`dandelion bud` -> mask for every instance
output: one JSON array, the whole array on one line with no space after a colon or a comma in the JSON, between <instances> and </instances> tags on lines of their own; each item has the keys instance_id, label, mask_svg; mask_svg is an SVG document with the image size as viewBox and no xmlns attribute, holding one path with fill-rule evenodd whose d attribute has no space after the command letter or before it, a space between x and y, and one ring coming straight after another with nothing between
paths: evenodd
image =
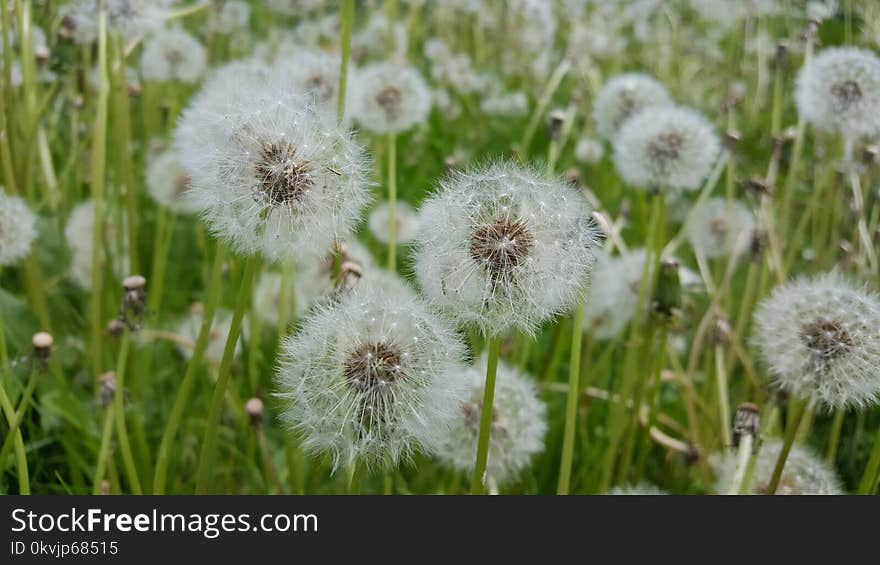
<instances>
[{"instance_id":1,"label":"dandelion bud","mask_svg":"<svg viewBox=\"0 0 880 565\"><path fill-rule=\"evenodd\" d=\"M788 56L789 50L788 46L784 43L778 43L775 49L775 60L776 68L779 69L783 68L783 66L787 64L788 60Z\"/></svg>"},{"instance_id":2,"label":"dandelion bud","mask_svg":"<svg viewBox=\"0 0 880 565\"><path fill-rule=\"evenodd\" d=\"M766 179L759 177L753 177L742 182L742 187L757 196L770 196L773 192L773 187L768 183Z\"/></svg>"},{"instance_id":3,"label":"dandelion bud","mask_svg":"<svg viewBox=\"0 0 880 565\"><path fill-rule=\"evenodd\" d=\"M571 168L565 171L564 178L566 183L573 188L577 188L580 186L581 174L579 170L575 168Z\"/></svg>"},{"instance_id":4,"label":"dandelion bud","mask_svg":"<svg viewBox=\"0 0 880 565\"><path fill-rule=\"evenodd\" d=\"M115 372L110 371L105 373L104 373L99 377L100 385L100 398L102 407L106 408L112 403L116 392L116 377Z\"/></svg>"},{"instance_id":5,"label":"dandelion bud","mask_svg":"<svg viewBox=\"0 0 880 565\"><path fill-rule=\"evenodd\" d=\"M53 342L53 338L48 332L39 332L33 335L32 340L33 351L36 358L44 361L48 359L51 353Z\"/></svg>"},{"instance_id":6,"label":"dandelion bud","mask_svg":"<svg viewBox=\"0 0 880 565\"><path fill-rule=\"evenodd\" d=\"M681 285L679 275L679 265L677 261L673 259L665 259L661 261L659 274L653 300L654 311L665 316L670 316L681 307Z\"/></svg>"},{"instance_id":7,"label":"dandelion bud","mask_svg":"<svg viewBox=\"0 0 880 565\"><path fill-rule=\"evenodd\" d=\"M549 139L557 141L559 140L566 117L565 112L561 110L555 110L550 113L547 133Z\"/></svg>"},{"instance_id":8,"label":"dandelion bud","mask_svg":"<svg viewBox=\"0 0 880 565\"><path fill-rule=\"evenodd\" d=\"M105 496L110 494L111 490L111 485L110 481L106 480L102 480L100 488L100 494Z\"/></svg>"},{"instance_id":9,"label":"dandelion bud","mask_svg":"<svg viewBox=\"0 0 880 565\"><path fill-rule=\"evenodd\" d=\"M264 407L263 402L260 398L254 397L247 400L245 407L246 412L249 417L252 426L257 427L262 424L263 414L263 409Z\"/></svg>"},{"instance_id":10,"label":"dandelion bud","mask_svg":"<svg viewBox=\"0 0 880 565\"><path fill-rule=\"evenodd\" d=\"M763 259L764 252L767 246L767 236L766 232L760 229L755 229L752 233L749 245L749 252L751 261L755 263L760 263Z\"/></svg>"},{"instance_id":11,"label":"dandelion bud","mask_svg":"<svg viewBox=\"0 0 880 565\"><path fill-rule=\"evenodd\" d=\"M754 439L759 438L760 422L760 415L758 407L754 404L750 403L743 403L737 406L732 433L732 439L733 447L738 448L740 443L741 438L745 435L750 435Z\"/></svg>"},{"instance_id":12,"label":"dandelion bud","mask_svg":"<svg viewBox=\"0 0 880 565\"><path fill-rule=\"evenodd\" d=\"M731 148L738 144L742 139L742 134L739 130L733 129L729 129L725 135L725 145L729 148Z\"/></svg>"},{"instance_id":13,"label":"dandelion bud","mask_svg":"<svg viewBox=\"0 0 880 565\"><path fill-rule=\"evenodd\" d=\"M603 241L610 237L613 231L612 223L605 213L598 211L594 211L592 214L592 219L598 227L598 231L597 235L602 238Z\"/></svg>"},{"instance_id":14,"label":"dandelion bud","mask_svg":"<svg viewBox=\"0 0 880 565\"><path fill-rule=\"evenodd\" d=\"M123 335L127 327L126 322L117 318L114 318L108 322L106 330L109 335L114 337L118 337Z\"/></svg>"},{"instance_id":15,"label":"dandelion bud","mask_svg":"<svg viewBox=\"0 0 880 565\"><path fill-rule=\"evenodd\" d=\"M727 319L723 317L719 317L716 321L715 325L713 329L712 340L716 345L727 345L730 341L731 328Z\"/></svg>"},{"instance_id":16,"label":"dandelion bud","mask_svg":"<svg viewBox=\"0 0 880 565\"><path fill-rule=\"evenodd\" d=\"M878 162L878 157L880 157L880 145L874 144L869 144L864 147L862 155L863 157L863 162L866 164L870 164Z\"/></svg>"}]
</instances>

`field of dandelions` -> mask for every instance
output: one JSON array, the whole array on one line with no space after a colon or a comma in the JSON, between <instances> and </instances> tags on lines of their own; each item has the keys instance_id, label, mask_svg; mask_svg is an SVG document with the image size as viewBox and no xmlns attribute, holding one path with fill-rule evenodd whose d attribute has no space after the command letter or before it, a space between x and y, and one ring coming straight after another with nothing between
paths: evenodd
<instances>
[{"instance_id":1,"label":"field of dandelions","mask_svg":"<svg viewBox=\"0 0 880 565\"><path fill-rule=\"evenodd\" d=\"M13 494L221 493L238 494L874 494L880 480L880 244L880 6L874 0L252 0L8 0L0 10L0 173L0 491Z\"/></svg>"}]
</instances>

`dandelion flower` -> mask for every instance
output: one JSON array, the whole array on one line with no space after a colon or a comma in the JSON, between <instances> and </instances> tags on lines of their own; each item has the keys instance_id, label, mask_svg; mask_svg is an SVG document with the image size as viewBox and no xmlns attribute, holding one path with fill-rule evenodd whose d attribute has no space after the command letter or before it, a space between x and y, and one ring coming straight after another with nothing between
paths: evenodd
<instances>
[{"instance_id":1,"label":"dandelion flower","mask_svg":"<svg viewBox=\"0 0 880 565\"><path fill-rule=\"evenodd\" d=\"M485 334L498 335L513 327L531 333L541 323L574 306L591 270L599 234L591 219L591 208L582 194L561 181L544 177L533 171L506 163L497 163L467 172L454 171L440 183L439 190L425 202L420 212L420 227L415 258L415 270L422 289L431 300L459 322L476 324Z\"/></svg>"},{"instance_id":2,"label":"dandelion flower","mask_svg":"<svg viewBox=\"0 0 880 565\"><path fill-rule=\"evenodd\" d=\"M141 58L141 67L144 80L151 81L177 81L189 83L196 83L205 72L207 66L206 51L203 45L194 37L182 29L176 27L161 30L154 34L145 42Z\"/></svg>"},{"instance_id":3,"label":"dandelion flower","mask_svg":"<svg viewBox=\"0 0 880 565\"><path fill-rule=\"evenodd\" d=\"M198 208L186 195L190 185L190 178L182 166L175 150L169 149L151 158L148 163L146 174L146 185L149 196L160 205L168 208L177 214L193 214L198 212Z\"/></svg>"},{"instance_id":4,"label":"dandelion flower","mask_svg":"<svg viewBox=\"0 0 880 565\"><path fill-rule=\"evenodd\" d=\"M431 107L431 93L426 83L417 70L411 67L390 63L376 63L364 67L358 74L358 94L355 99L353 113L359 123L366 129L376 133L397 133L405 131L420 123L426 121Z\"/></svg>"},{"instance_id":5,"label":"dandelion flower","mask_svg":"<svg viewBox=\"0 0 880 565\"><path fill-rule=\"evenodd\" d=\"M379 58L397 61L405 59L408 43L408 36L406 26L399 22L395 22L390 31L393 38L393 52L386 58L387 39L389 35L389 25L387 17L383 13L379 12L372 15L363 29L353 34L351 44L353 57L360 62Z\"/></svg>"},{"instance_id":6,"label":"dandelion flower","mask_svg":"<svg viewBox=\"0 0 880 565\"><path fill-rule=\"evenodd\" d=\"M602 144L599 140L587 137L579 139L575 147L575 155L578 161L587 164L595 164L601 161L604 155L604 148Z\"/></svg>"},{"instance_id":7,"label":"dandelion flower","mask_svg":"<svg viewBox=\"0 0 880 565\"><path fill-rule=\"evenodd\" d=\"M250 15L250 6L246 2L239 0L225 0L217 16L217 29L222 33L231 33L237 30L245 28L248 26Z\"/></svg>"},{"instance_id":8,"label":"dandelion flower","mask_svg":"<svg viewBox=\"0 0 880 565\"><path fill-rule=\"evenodd\" d=\"M418 227L418 216L411 206L405 202L396 202L396 221L397 225L396 240L398 244L407 244L414 240ZM382 202L377 205L369 215L368 224L370 231L376 239L383 243L388 243L389 239L390 210L387 202Z\"/></svg>"},{"instance_id":9,"label":"dandelion flower","mask_svg":"<svg viewBox=\"0 0 880 565\"><path fill-rule=\"evenodd\" d=\"M288 56L280 52L276 57L276 65L280 62L284 67L284 71L291 84L291 88L310 96L315 103L323 106L330 111L336 112L338 95L339 75L341 60L340 55L317 50L303 49L297 45L297 51ZM356 86L356 81L349 81L346 96L347 107L351 106L351 101L355 98ZM349 77L353 77L353 69L349 68Z\"/></svg>"},{"instance_id":10,"label":"dandelion flower","mask_svg":"<svg viewBox=\"0 0 880 565\"><path fill-rule=\"evenodd\" d=\"M802 68L797 79L795 98L800 115L819 130L840 133L849 140L876 135L880 130L880 59L870 50L850 47L824 49Z\"/></svg>"},{"instance_id":11,"label":"dandelion flower","mask_svg":"<svg viewBox=\"0 0 880 565\"><path fill-rule=\"evenodd\" d=\"M695 210L687 229L687 236L693 248L708 258L714 258L742 252L750 245L752 232L755 226L755 220L753 214L741 202L730 202L724 198L713 198L708 200Z\"/></svg>"},{"instance_id":12,"label":"dandelion flower","mask_svg":"<svg viewBox=\"0 0 880 565\"><path fill-rule=\"evenodd\" d=\"M875 403L880 393L880 305L875 295L857 287L836 273L829 273L812 278L802 277L775 289L771 295L761 303L755 314L756 333L754 341L776 385L793 395L834 408L861 407Z\"/></svg>"},{"instance_id":13,"label":"dandelion flower","mask_svg":"<svg viewBox=\"0 0 880 565\"><path fill-rule=\"evenodd\" d=\"M93 245L93 228L95 220L95 203L89 200L76 205L72 211L65 227L64 235L72 254L69 276L81 289L90 290L92 285ZM106 209L102 229L102 238L104 245L99 252L99 272L103 273L107 268L108 257L106 252L109 251L109 262L112 268L111 270L120 281L129 274L127 240L119 237L120 231L125 228L117 226L115 214Z\"/></svg>"},{"instance_id":14,"label":"dandelion flower","mask_svg":"<svg viewBox=\"0 0 880 565\"><path fill-rule=\"evenodd\" d=\"M614 142L614 158L617 171L625 182L637 187L658 190L692 190L697 188L710 172L720 152L720 143L712 125L697 111L680 107L653 107L638 113L626 121L621 128Z\"/></svg>"},{"instance_id":15,"label":"dandelion flower","mask_svg":"<svg viewBox=\"0 0 880 565\"><path fill-rule=\"evenodd\" d=\"M369 284L359 285L339 300L317 309L303 321L300 331L285 341L277 379L279 394L287 403L283 418L303 436L303 446L307 451L330 453L335 467L351 467L357 460L366 464L397 463L418 448L430 452L436 449L443 431L457 415L467 386L459 367L465 351L453 330L446 326L406 284L388 273Z\"/></svg>"},{"instance_id":16,"label":"dandelion flower","mask_svg":"<svg viewBox=\"0 0 880 565\"><path fill-rule=\"evenodd\" d=\"M22 198L6 195L0 186L0 267L14 264L29 254L32 243L36 237L36 217Z\"/></svg>"},{"instance_id":17,"label":"dandelion flower","mask_svg":"<svg viewBox=\"0 0 880 565\"><path fill-rule=\"evenodd\" d=\"M593 117L599 134L608 140L612 140L626 119L648 107L663 107L672 105L672 101L666 88L654 78L641 73L625 73L612 78L601 88L596 97L593 113Z\"/></svg>"},{"instance_id":18,"label":"dandelion flower","mask_svg":"<svg viewBox=\"0 0 880 565\"><path fill-rule=\"evenodd\" d=\"M127 39L133 39L159 29L164 22L166 4L155 0L103 0L107 15L107 30L118 34ZM77 43L91 43L98 37L98 0L75 0L60 7L59 11L65 33Z\"/></svg>"},{"instance_id":19,"label":"dandelion flower","mask_svg":"<svg viewBox=\"0 0 880 565\"><path fill-rule=\"evenodd\" d=\"M203 359L218 367L221 362L232 321L233 313L219 308L215 313ZM185 343L178 344L178 349L184 358L188 359L192 357L194 346L199 334L204 315L204 309L201 303L196 303L191 306L189 315L180 321L176 329L176 334L185 340ZM234 359L239 356L242 348L241 343L241 337L239 337L234 350ZM243 328L247 327L248 323L243 323Z\"/></svg>"},{"instance_id":20,"label":"dandelion flower","mask_svg":"<svg viewBox=\"0 0 880 565\"><path fill-rule=\"evenodd\" d=\"M630 322L635 312L646 259L646 251L642 249L634 249L625 255L619 256L610 256L603 252L598 254L595 268L591 278L590 296L585 305L584 312L584 329L595 338L601 340L613 339L621 334Z\"/></svg>"},{"instance_id":21,"label":"dandelion flower","mask_svg":"<svg viewBox=\"0 0 880 565\"><path fill-rule=\"evenodd\" d=\"M487 468L487 477L499 486L513 479L530 464L532 458L543 450L547 426L546 406L538 397L535 385L527 375L503 362L498 363ZM446 433L438 453L440 459L455 469L469 473L473 472L481 418L487 360L485 353L474 366L462 368L470 384L470 394L461 405L457 416Z\"/></svg>"},{"instance_id":22,"label":"dandelion flower","mask_svg":"<svg viewBox=\"0 0 880 565\"><path fill-rule=\"evenodd\" d=\"M781 495L839 495L844 494L840 481L831 467L808 449L794 444L786 461L776 494ZM782 445L780 440L774 439L763 443L757 457L755 468L749 487L750 494L766 494ZM737 454L730 451L714 462L718 477L716 485L716 493L727 493L736 471Z\"/></svg>"},{"instance_id":23,"label":"dandelion flower","mask_svg":"<svg viewBox=\"0 0 880 565\"><path fill-rule=\"evenodd\" d=\"M299 257L320 252L350 233L368 199L368 165L363 149L336 121L335 116L316 107L303 95L284 89L285 79L267 80L263 83L221 85L215 78L208 81L211 86L223 90L197 96L180 120L175 141L183 166L191 178L189 196L197 205L212 231L243 253L261 252L269 259Z\"/></svg>"}]
</instances>

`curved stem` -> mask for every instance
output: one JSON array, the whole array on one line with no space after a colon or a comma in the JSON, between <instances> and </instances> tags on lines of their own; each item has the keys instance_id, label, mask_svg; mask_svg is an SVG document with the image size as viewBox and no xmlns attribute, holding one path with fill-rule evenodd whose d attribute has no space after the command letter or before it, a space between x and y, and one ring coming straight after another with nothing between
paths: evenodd
<instances>
[{"instance_id":1,"label":"curved stem","mask_svg":"<svg viewBox=\"0 0 880 565\"><path fill-rule=\"evenodd\" d=\"M220 417L230 379L231 367L235 350L239 337L244 315L250 302L252 281L259 264L259 258L255 255L246 259L231 324L225 345L217 380L208 414L205 433L200 454L195 494L204 494L209 490Z\"/></svg>"},{"instance_id":2,"label":"curved stem","mask_svg":"<svg viewBox=\"0 0 880 565\"><path fill-rule=\"evenodd\" d=\"M171 447L181 422L184 411L188 403L190 393L195 382L195 378L209 340L214 315L220 296L223 263L225 259L225 249L222 244L218 244L211 273L207 299L199 332L194 349L185 373L180 385L159 446L153 484L153 494L164 494Z\"/></svg>"},{"instance_id":3,"label":"curved stem","mask_svg":"<svg viewBox=\"0 0 880 565\"><path fill-rule=\"evenodd\" d=\"M493 336L487 338L488 358L486 377L483 399L475 466L471 484L471 494L484 494L484 477L487 467L494 399L495 385L500 347L500 338Z\"/></svg>"}]
</instances>

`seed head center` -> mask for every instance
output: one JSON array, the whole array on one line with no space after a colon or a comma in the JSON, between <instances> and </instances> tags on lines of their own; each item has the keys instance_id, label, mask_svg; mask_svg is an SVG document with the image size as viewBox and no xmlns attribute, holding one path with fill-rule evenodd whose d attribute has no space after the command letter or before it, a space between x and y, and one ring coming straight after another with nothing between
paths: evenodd
<instances>
[{"instance_id":1,"label":"seed head center","mask_svg":"<svg viewBox=\"0 0 880 565\"><path fill-rule=\"evenodd\" d=\"M859 83L853 80L848 80L843 82L835 83L831 86L831 93L843 109L847 109L852 105L858 102L863 96Z\"/></svg>"},{"instance_id":2,"label":"seed head center","mask_svg":"<svg viewBox=\"0 0 880 565\"><path fill-rule=\"evenodd\" d=\"M309 162L298 158L297 149L288 142L282 141L262 145L256 165L256 176L259 183L258 190L260 198L271 205L290 204L300 199L314 184L312 177L313 166Z\"/></svg>"},{"instance_id":3,"label":"seed head center","mask_svg":"<svg viewBox=\"0 0 880 565\"><path fill-rule=\"evenodd\" d=\"M823 360L831 360L837 358L846 353L853 344L852 338L847 330L838 322L819 317L813 321L802 325L800 332L800 338L802 342L814 355Z\"/></svg>"},{"instance_id":4,"label":"seed head center","mask_svg":"<svg viewBox=\"0 0 880 565\"><path fill-rule=\"evenodd\" d=\"M402 99L402 92L397 88L393 86L389 86L379 92L376 96L376 101L385 112L387 117L390 119L394 119L400 114Z\"/></svg>"},{"instance_id":5,"label":"seed head center","mask_svg":"<svg viewBox=\"0 0 880 565\"><path fill-rule=\"evenodd\" d=\"M348 385L357 392L363 393L380 392L386 387L398 380L405 377L404 370L401 365L403 354L398 346L384 342L370 342L362 345L350 354L344 363L343 374Z\"/></svg>"},{"instance_id":6,"label":"seed head center","mask_svg":"<svg viewBox=\"0 0 880 565\"><path fill-rule=\"evenodd\" d=\"M492 223L479 227L473 234L471 238L470 251L472 258L485 267L491 278L497 280L511 275L513 270L527 259L535 242L534 238L528 230L526 223L522 220L498 219Z\"/></svg>"}]
</instances>

